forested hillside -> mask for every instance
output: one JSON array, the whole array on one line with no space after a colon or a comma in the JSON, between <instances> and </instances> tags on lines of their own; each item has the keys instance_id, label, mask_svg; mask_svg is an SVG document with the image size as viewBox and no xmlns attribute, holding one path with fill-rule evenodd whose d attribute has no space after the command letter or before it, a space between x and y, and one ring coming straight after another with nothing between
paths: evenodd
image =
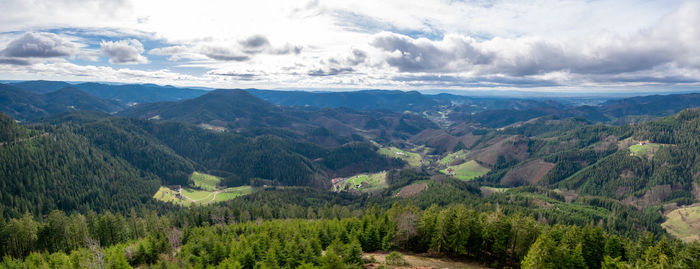
<instances>
[{"instance_id":1,"label":"forested hillside","mask_svg":"<svg viewBox=\"0 0 700 269\"><path fill-rule=\"evenodd\" d=\"M699 260L700 174L699 148L700 110L689 108L671 116L677 105L693 107L693 96L657 96L612 100L597 106L573 106L549 100L466 97L397 92L365 91L354 93L267 92L256 90L215 90L179 100L187 91L168 92L169 87L149 85L120 85L126 92L103 99L85 92L81 86L106 94L117 89L115 85L78 84L68 87L63 83L43 81L0 85L1 108L11 116L0 115L0 253L5 256L0 267L127 267L316 268L353 268L368 264L387 267L410 266L405 263L426 258L497 268L696 268ZM358 102L377 96L376 102L348 109L343 101ZM159 88L154 96L139 96L134 89ZM649 110L632 109L628 104L649 103ZM133 104L134 100L157 100L162 102Z\"/></svg>"}]
</instances>

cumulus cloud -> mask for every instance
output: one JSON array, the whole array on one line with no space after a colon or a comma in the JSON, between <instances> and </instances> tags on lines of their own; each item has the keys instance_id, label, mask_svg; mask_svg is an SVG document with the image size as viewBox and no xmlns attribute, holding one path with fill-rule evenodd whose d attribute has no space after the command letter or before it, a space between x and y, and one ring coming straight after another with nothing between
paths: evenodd
<instances>
[{"instance_id":1,"label":"cumulus cloud","mask_svg":"<svg viewBox=\"0 0 700 269\"><path fill-rule=\"evenodd\" d=\"M690 21L700 23L700 16L681 15L670 16L654 27L628 35L602 33L567 39L548 39L539 37L503 38L495 38L487 40L477 40L469 36L447 35L441 40L431 40L423 38L414 38L400 34L384 32L374 36L369 44L383 52L385 63L403 73L468 73L479 75L497 75L524 76L539 75L554 72L564 72L582 75L611 75L636 72L658 68L668 65L677 65L696 68L700 67L699 54L700 31L692 27L681 35L669 30L686 24Z\"/></svg>"},{"instance_id":2,"label":"cumulus cloud","mask_svg":"<svg viewBox=\"0 0 700 269\"><path fill-rule=\"evenodd\" d=\"M201 53L210 58L215 60L224 61L234 61L239 62L246 61L250 59L250 57L246 55L239 52L238 50L231 48L216 46L206 46L200 49Z\"/></svg>"},{"instance_id":3,"label":"cumulus cloud","mask_svg":"<svg viewBox=\"0 0 700 269\"><path fill-rule=\"evenodd\" d=\"M229 41L221 41L205 40L194 42L194 45L180 45L151 49L148 53L153 55L170 56L168 59L172 61L177 61L182 59L197 60L204 60L209 59L219 61L242 62L250 60L259 54L276 55L296 55L301 53L303 47L298 45L293 45L288 43L282 46L273 46L265 36L261 35L254 35L247 38L233 42Z\"/></svg>"},{"instance_id":4,"label":"cumulus cloud","mask_svg":"<svg viewBox=\"0 0 700 269\"><path fill-rule=\"evenodd\" d=\"M367 53L359 49L353 49L351 55L346 59L348 64L354 66L358 65L365 62L367 59Z\"/></svg>"},{"instance_id":5,"label":"cumulus cloud","mask_svg":"<svg viewBox=\"0 0 700 269\"><path fill-rule=\"evenodd\" d=\"M474 39L467 37L452 35L446 36L442 41L434 41L424 38L413 39L413 38L395 33L383 32L375 36L370 44L375 47L384 51L388 52L386 60L388 64L397 68L401 72L436 72L462 70L472 65L479 65L488 63L492 60L492 56L488 52L482 51Z\"/></svg>"},{"instance_id":6,"label":"cumulus cloud","mask_svg":"<svg viewBox=\"0 0 700 269\"><path fill-rule=\"evenodd\" d=\"M349 67L331 67L327 68L320 68L312 70L308 72L308 75L313 76L333 76L341 74L350 73L354 71L354 69Z\"/></svg>"},{"instance_id":7,"label":"cumulus cloud","mask_svg":"<svg viewBox=\"0 0 700 269\"><path fill-rule=\"evenodd\" d=\"M239 41L239 43L244 49L248 50L257 51L270 45L270 43L266 36L260 35L253 35L243 40Z\"/></svg>"},{"instance_id":8,"label":"cumulus cloud","mask_svg":"<svg viewBox=\"0 0 700 269\"><path fill-rule=\"evenodd\" d=\"M102 41L100 44L102 54L109 58L109 62L115 64L145 64L149 62L149 60L141 54L145 51L143 45L138 40L132 39L127 40L111 41Z\"/></svg>"},{"instance_id":9,"label":"cumulus cloud","mask_svg":"<svg viewBox=\"0 0 700 269\"><path fill-rule=\"evenodd\" d=\"M0 64L11 65L30 65L31 63L30 61L22 59L14 58L0 58Z\"/></svg>"},{"instance_id":10,"label":"cumulus cloud","mask_svg":"<svg viewBox=\"0 0 700 269\"><path fill-rule=\"evenodd\" d=\"M79 52L79 45L53 33L35 33L29 32L10 42L5 49L2 50L1 54L7 57L24 58L48 58L73 56Z\"/></svg>"}]
</instances>

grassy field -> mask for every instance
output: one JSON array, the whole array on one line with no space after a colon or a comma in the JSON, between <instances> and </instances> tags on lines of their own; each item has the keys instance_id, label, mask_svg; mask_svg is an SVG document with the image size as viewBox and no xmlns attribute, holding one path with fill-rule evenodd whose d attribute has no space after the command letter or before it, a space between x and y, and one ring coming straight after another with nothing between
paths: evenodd
<instances>
[{"instance_id":1,"label":"grassy field","mask_svg":"<svg viewBox=\"0 0 700 269\"><path fill-rule=\"evenodd\" d=\"M249 194L253 192L253 188L250 186L238 186L240 187L236 187L228 188L223 190L219 193L216 196L214 200L216 202L224 201L233 199L237 197L242 196Z\"/></svg>"},{"instance_id":2,"label":"grassy field","mask_svg":"<svg viewBox=\"0 0 700 269\"><path fill-rule=\"evenodd\" d=\"M660 145L652 143L648 143L643 145L636 144L629 147L629 149L634 156L646 157L650 157L659 149Z\"/></svg>"},{"instance_id":3,"label":"grassy field","mask_svg":"<svg viewBox=\"0 0 700 269\"><path fill-rule=\"evenodd\" d=\"M368 191L386 188L388 186L386 182L386 172L379 172L381 173L365 174L361 174L350 177L334 186L334 190L343 190L346 188L350 189L354 189L355 186L359 185L363 182L367 182L367 185L361 187L356 190L364 191Z\"/></svg>"},{"instance_id":4,"label":"grassy field","mask_svg":"<svg viewBox=\"0 0 700 269\"><path fill-rule=\"evenodd\" d=\"M193 182L194 186L200 189L205 190L212 191L216 190L217 186L217 185L221 180L221 178L211 175L198 172L195 171L190 177L190 178Z\"/></svg>"},{"instance_id":5,"label":"grassy field","mask_svg":"<svg viewBox=\"0 0 700 269\"><path fill-rule=\"evenodd\" d=\"M208 204L208 203L224 201L234 199L234 198L252 193L254 189L250 186L242 186L238 187L234 187L215 191L205 191L188 188L183 188L181 194L180 198L178 198L178 192L166 187L161 187L152 198L165 202L171 202L178 205L185 206Z\"/></svg>"},{"instance_id":6,"label":"grassy field","mask_svg":"<svg viewBox=\"0 0 700 269\"><path fill-rule=\"evenodd\" d=\"M409 166L414 167L421 166L422 162L422 158L420 154L412 152L405 151L394 147L380 147L378 152L381 154L392 157L401 159L407 162Z\"/></svg>"},{"instance_id":7,"label":"grassy field","mask_svg":"<svg viewBox=\"0 0 700 269\"><path fill-rule=\"evenodd\" d=\"M453 176L459 179L467 181L479 176L486 174L491 169L479 165L476 161L472 160L455 166L451 166L439 171L445 174L450 174L447 169L451 169L455 172Z\"/></svg>"},{"instance_id":8,"label":"grassy field","mask_svg":"<svg viewBox=\"0 0 700 269\"><path fill-rule=\"evenodd\" d=\"M184 187L179 191L171 189L167 187L161 186L159 190L154 194L153 198L165 202L171 202L178 205L185 206L198 205L205 204L233 199L239 196L250 194L254 189L250 186L244 186L221 189L217 189L217 184L222 180L218 177L198 172L194 172L191 177L194 187Z\"/></svg>"},{"instance_id":9,"label":"grassy field","mask_svg":"<svg viewBox=\"0 0 700 269\"><path fill-rule=\"evenodd\" d=\"M449 154L443 158L438 161L441 164L447 166L458 160L462 160L466 158L467 153L469 152L465 150L461 150L456 152Z\"/></svg>"},{"instance_id":10,"label":"grassy field","mask_svg":"<svg viewBox=\"0 0 700 269\"><path fill-rule=\"evenodd\" d=\"M700 206L689 206L691 207L680 208L669 212L665 215L667 219L661 225L668 233L685 242L692 242L700 239Z\"/></svg>"}]
</instances>

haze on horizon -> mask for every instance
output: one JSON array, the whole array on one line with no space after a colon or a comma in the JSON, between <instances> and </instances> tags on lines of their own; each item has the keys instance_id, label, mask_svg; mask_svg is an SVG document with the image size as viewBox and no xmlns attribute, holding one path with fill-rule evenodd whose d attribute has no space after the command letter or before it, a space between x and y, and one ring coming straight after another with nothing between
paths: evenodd
<instances>
[{"instance_id":1,"label":"haze on horizon","mask_svg":"<svg viewBox=\"0 0 700 269\"><path fill-rule=\"evenodd\" d=\"M28 80L32 79L163 84L228 88L377 89L425 90L430 89L465 90L510 90L564 92L693 91L700 86L700 1L644 1L640 0L562 1L290 1L210 1L42 0L26 1L0 0L0 80Z\"/></svg>"}]
</instances>

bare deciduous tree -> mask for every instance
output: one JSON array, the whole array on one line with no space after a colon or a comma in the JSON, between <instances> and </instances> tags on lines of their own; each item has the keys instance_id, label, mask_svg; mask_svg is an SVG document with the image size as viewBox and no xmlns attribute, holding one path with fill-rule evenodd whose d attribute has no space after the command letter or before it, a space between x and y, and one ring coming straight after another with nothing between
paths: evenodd
<instances>
[{"instance_id":1,"label":"bare deciduous tree","mask_svg":"<svg viewBox=\"0 0 700 269\"><path fill-rule=\"evenodd\" d=\"M92 252L92 266L91 264L90 268L104 269L104 261L105 257L104 253L101 248L99 240L89 238L85 238L85 244L88 249Z\"/></svg>"},{"instance_id":2,"label":"bare deciduous tree","mask_svg":"<svg viewBox=\"0 0 700 269\"><path fill-rule=\"evenodd\" d=\"M175 227L171 228L173 229L166 230L165 234L166 234L167 239L173 251L174 251L181 246L182 238L182 231L179 229Z\"/></svg>"}]
</instances>

